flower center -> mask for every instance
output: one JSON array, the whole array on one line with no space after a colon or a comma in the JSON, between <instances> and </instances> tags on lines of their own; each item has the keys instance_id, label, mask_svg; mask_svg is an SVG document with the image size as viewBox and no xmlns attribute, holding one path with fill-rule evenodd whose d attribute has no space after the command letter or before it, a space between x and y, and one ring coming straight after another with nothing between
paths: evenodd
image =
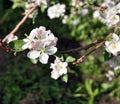
<instances>
[{"instance_id":1,"label":"flower center","mask_svg":"<svg viewBox=\"0 0 120 104\"><path fill-rule=\"evenodd\" d=\"M46 52L45 51L45 48L41 48L40 51L42 53Z\"/></svg>"},{"instance_id":2,"label":"flower center","mask_svg":"<svg viewBox=\"0 0 120 104\"><path fill-rule=\"evenodd\" d=\"M112 47L113 50L117 48L115 44L113 44Z\"/></svg>"},{"instance_id":3,"label":"flower center","mask_svg":"<svg viewBox=\"0 0 120 104\"><path fill-rule=\"evenodd\" d=\"M117 9L119 8L115 7L114 6L113 11L117 12L119 10Z\"/></svg>"},{"instance_id":4,"label":"flower center","mask_svg":"<svg viewBox=\"0 0 120 104\"><path fill-rule=\"evenodd\" d=\"M63 68L60 64L58 67L59 71L60 70Z\"/></svg>"},{"instance_id":5,"label":"flower center","mask_svg":"<svg viewBox=\"0 0 120 104\"><path fill-rule=\"evenodd\" d=\"M114 21L118 19L116 16L113 16L112 21Z\"/></svg>"}]
</instances>

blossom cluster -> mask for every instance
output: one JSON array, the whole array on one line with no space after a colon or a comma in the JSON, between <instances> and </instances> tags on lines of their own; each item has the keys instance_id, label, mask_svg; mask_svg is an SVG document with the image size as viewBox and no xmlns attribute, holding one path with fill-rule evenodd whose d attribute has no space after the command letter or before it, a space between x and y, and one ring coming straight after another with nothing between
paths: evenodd
<instances>
[{"instance_id":1,"label":"blossom cluster","mask_svg":"<svg viewBox=\"0 0 120 104\"><path fill-rule=\"evenodd\" d=\"M120 53L120 39L118 35L114 33L112 34L113 38L111 41L106 41L105 44L106 51L116 56Z\"/></svg>"},{"instance_id":2,"label":"blossom cluster","mask_svg":"<svg viewBox=\"0 0 120 104\"><path fill-rule=\"evenodd\" d=\"M61 75L66 74L67 74L67 69L68 63L66 62L62 62L57 56L55 60L53 64L52 62L50 68L54 69L51 71L51 77L54 79L58 79Z\"/></svg>"},{"instance_id":3,"label":"blossom cluster","mask_svg":"<svg viewBox=\"0 0 120 104\"><path fill-rule=\"evenodd\" d=\"M21 47L25 50L25 49L29 49L30 50L27 55L28 58L33 59L38 59L39 57L39 61L43 64L47 64L48 62L49 55L52 55L56 53L57 51L56 45L57 41L57 39L54 35L50 30L46 30L46 28L42 26L38 27L40 28L36 28L31 31L29 36L28 36L24 39L22 40L26 43Z\"/></svg>"},{"instance_id":4,"label":"blossom cluster","mask_svg":"<svg viewBox=\"0 0 120 104\"><path fill-rule=\"evenodd\" d=\"M23 51L24 50L28 49L30 51L27 53L27 57L31 60L36 60L42 63L43 64L47 64L49 59L50 55L54 55L57 51L57 46L56 48L57 43L57 39L58 40L50 30L45 30L47 29L43 26L38 27L40 28L36 28L31 31L29 35L26 35L26 39L25 37L23 40L25 44L22 47ZM89 13L87 12L89 11L88 8L84 7L82 9L82 7L84 4L84 2L77 0L71 0L71 8L69 12L65 14L66 10L66 6L67 5L58 3L48 7L47 14L50 19L59 18L59 17L63 17L63 21L62 19L63 24L65 24L68 22L73 25L75 26L79 24L80 23L80 19L76 17L80 16L84 16ZM105 23L108 27L113 27L118 26L119 28L120 22L120 3L117 4L116 0L104 0L104 1L101 6L105 8L102 10L99 9L95 11L93 15L95 19L96 18L99 18L101 22ZM51 77L54 79L58 79L61 75L66 74L67 74L67 69L68 63L66 62L61 61L59 57L55 56L56 59L53 61L55 62L50 64L50 68L54 70L51 71ZM120 53L120 37L115 33L113 33L112 36L113 39L109 41L105 41L105 48L107 52L115 56L119 55ZM43 4L46 8L49 0L28 0L28 1L26 4L26 12L36 4L39 6ZM38 11L36 8L29 16L29 18L36 18L37 14L38 16ZM109 72L104 75L110 79L108 80L112 80L113 75L114 77L114 72L112 71L107 71ZM114 65L114 62L110 61L106 62L115 69L116 69L120 68L116 63ZM7 43L9 43L14 40L18 39L18 37L17 37L13 34L7 41Z\"/></svg>"},{"instance_id":5,"label":"blossom cluster","mask_svg":"<svg viewBox=\"0 0 120 104\"><path fill-rule=\"evenodd\" d=\"M104 0L106 1L101 5L107 9L102 10L104 11L99 10L95 11L93 15L94 18L99 18L100 21L104 23L109 27L113 27L117 25L119 25L120 21L120 15L119 17L120 9L120 3L119 3L115 5L115 1L108 0Z\"/></svg>"},{"instance_id":6,"label":"blossom cluster","mask_svg":"<svg viewBox=\"0 0 120 104\"><path fill-rule=\"evenodd\" d=\"M48 8L47 13L50 19L58 18L62 16L64 16L65 10L66 12L65 8L66 8L65 4L61 4L60 3L56 4Z\"/></svg>"},{"instance_id":7,"label":"blossom cluster","mask_svg":"<svg viewBox=\"0 0 120 104\"><path fill-rule=\"evenodd\" d=\"M44 5L46 8L49 0L28 0L27 4L26 2L26 6L25 13L27 13L28 12L30 8L34 6L34 4L36 4L40 6L40 5ZM29 18L33 18L33 19L37 17L38 13L38 9L34 10L29 16Z\"/></svg>"},{"instance_id":8,"label":"blossom cluster","mask_svg":"<svg viewBox=\"0 0 120 104\"><path fill-rule=\"evenodd\" d=\"M62 21L63 24L67 24L67 23L74 26L78 25L81 21L79 17L82 17L87 15L89 11L87 7L83 7L82 9L82 5L83 6L85 1L75 0L71 0L71 6L70 13L69 14L65 14ZM76 18L77 17L79 18Z\"/></svg>"},{"instance_id":9,"label":"blossom cluster","mask_svg":"<svg viewBox=\"0 0 120 104\"><path fill-rule=\"evenodd\" d=\"M120 52L120 38L117 34L113 33L112 35L113 39L109 41L106 41L105 44L106 51L115 56L111 59L105 62L107 64L113 69L115 70L108 70L108 72L104 75L111 81L113 78L115 73L114 72L120 68L119 62L120 60L120 56L118 56Z\"/></svg>"}]
</instances>

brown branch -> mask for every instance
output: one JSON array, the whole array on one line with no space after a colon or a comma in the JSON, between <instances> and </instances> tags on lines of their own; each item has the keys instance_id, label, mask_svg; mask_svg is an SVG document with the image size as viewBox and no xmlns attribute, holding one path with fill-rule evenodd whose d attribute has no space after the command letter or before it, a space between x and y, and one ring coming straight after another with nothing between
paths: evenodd
<instances>
[{"instance_id":1,"label":"brown branch","mask_svg":"<svg viewBox=\"0 0 120 104\"><path fill-rule=\"evenodd\" d=\"M99 39L101 40L96 40L90 44L85 46L80 47L73 49L62 51L60 52L63 54L71 52L74 52L83 50L87 50L92 47L99 43L101 43L101 42L105 40L103 39Z\"/></svg>"},{"instance_id":2,"label":"brown branch","mask_svg":"<svg viewBox=\"0 0 120 104\"><path fill-rule=\"evenodd\" d=\"M13 50L6 46L4 44L2 41L2 39L0 39L0 47L7 52L13 53L15 56L16 51L15 53Z\"/></svg>"},{"instance_id":3,"label":"brown branch","mask_svg":"<svg viewBox=\"0 0 120 104\"><path fill-rule=\"evenodd\" d=\"M27 19L28 17L38 6L36 3L32 8L31 7L22 19L15 27L2 41L3 43L7 41L6 40L12 35L10 34L14 35L16 33L14 32L18 32L17 31L21 26Z\"/></svg>"},{"instance_id":4,"label":"brown branch","mask_svg":"<svg viewBox=\"0 0 120 104\"><path fill-rule=\"evenodd\" d=\"M73 64L77 64L83 62L85 58L89 55L94 52L101 47L103 47L101 46L105 43L103 42L101 43L99 43L101 44L97 46L93 49L87 53L83 55L78 59L74 62L73 63Z\"/></svg>"},{"instance_id":5,"label":"brown branch","mask_svg":"<svg viewBox=\"0 0 120 104\"><path fill-rule=\"evenodd\" d=\"M106 37L101 40L104 40L100 42L98 46L97 46L87 53L83 55L78 59L74 62L73 63L73 64L77 64L83 62L85 58L89 55L94 52L101 47L102 47L102 46L105 42L107 38L112 36L113 33L109 33ZM115 27L114 32L117 32L118 29L116 28ZM89 48L90 48L90 47L89 46Z\"/></svg>"}]
</instances>

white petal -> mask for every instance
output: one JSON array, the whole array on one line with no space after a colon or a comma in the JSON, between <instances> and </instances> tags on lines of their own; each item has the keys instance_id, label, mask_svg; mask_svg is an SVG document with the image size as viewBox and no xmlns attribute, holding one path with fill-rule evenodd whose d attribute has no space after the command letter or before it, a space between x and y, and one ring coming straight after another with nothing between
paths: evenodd
<instances>
[{"instance_id":1,"label":"white petal","mask_svg":"<svg viewBox=\"0 0 120 104\"><path fill-rule=\"evenodd\" d=\"M57 48L53 46L48 46L50 47L46 47L46 53L50 55L52 55L56 53L57 52Z\"/></svg>"},{"instance_id":2,"label":"white petal","mask_svg":"<svg viewBox=\"0 0 120 104\"><path fill-rule=\"evenodd\" d=\"M117 41L118 39L119 41L119 36L117 34L113 33L113 39Z\"/></svg>"},{"instance_id":3,"label":"white petal","mask_svg":"<svg viewBox=\"0 0 120 104\"><path fill-rule=\"evenodd\" d=\"M67 68L61 68L63 69L59 70L59 73L60 75L67 74Z\"/></svg>"},{"instance_id":4,"label":"white petal","mask_svg":"<svg viewBox=\"0 0 120 104\"><path fill-rule=\"evenodd\" d=\"M27 43L23 45L22 48L24 50L28 48L29 47L29 43Z\"/></svg>"},{"instance_id":5,"label":"white petal","mask_svg":"<svg viewBox=\"0 0 120 104\"><path fill-rule=\"evenodd\" d=\"M110 43L111 42L107 41L105 43L106 47L108 47Z\"/></svg>"},{"instance_id":6,"label":"white petal","mask_svg":"<svg viewBox=\"0 0 120 104\"><path fill-rule=\"evenodd\" d=\"M55 79L55 80L59 78L60 76L60 75L57 70L52 70L51 73L51 78Z\"/></svg>"},{"instance_id":7,"label":"white petal","mask_svg":"<svg viewBox=\"0 0 120 104\"><path fill-rule=\"evenodd\" d=\"M31 59L35 59L39 57L40 56L40 52L35 50L31 50L33 51L28 52L27 57Z\"/></svg>"},{"instance_id":8,"label":"white petal","mask_svg":"<svg viewBox=\"0 0 120 104\"><path fill-rule=\"evenodd\" d=\"M30 32L30 33L29 37L33 39L34 39L37 34L37 30L38 28L34 29Z\"/></svg>"},{"instance_id":9,"label":"white petal","mask_svg":"<svg viewBox=\"0 0 120 104\"><path fill-rule=\"evenodd\" d=\"M26 38L22 40L25 42L29 42L30 40Z\"/></svg>"},{"instance_id":10,"label":"white petal","mask_svg":"<svg viewBox=\"0 0 120 104\"><path fill-rule=\"evenodd\" d=\"M43 64L47 64L48 62L48 58L49 58L48 54L44 53L42 53L39 58L39 61Z\"/></svg>"}]
</instances>

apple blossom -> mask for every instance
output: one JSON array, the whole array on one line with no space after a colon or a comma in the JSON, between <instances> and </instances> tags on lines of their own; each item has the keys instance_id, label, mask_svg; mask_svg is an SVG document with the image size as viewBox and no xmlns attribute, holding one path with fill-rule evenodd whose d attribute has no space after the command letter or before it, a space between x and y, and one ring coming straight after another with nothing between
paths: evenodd
<instances>
[{"instance_id":1,"label":"apple blossom","mask_svg":"<svg viewBox=\"0 0 120 104\"><path fill-rule=\"evenodd\" d=\"M49 45L56 46L57 40L57 39L50 30L46 30L46 28L42 26L38 27L40 28L36 28L31 31L29 36L26 36L28 37L22 40L25 42L25 43L22 48L25 49L29 48L27 49L33 49L36 43L36 41L41 41L45 42L46 45Z\"/></svg>"},{"instance_id":2,"label":"apple blossom","mask_svg":"<svg viewBox=\"0 0 120 104\"><path fill-rule=\"evenodd\" d=\"M34 46L36 41L35 36L35 34L32 34L32 31L29 36L28 36L24 39L22 40L26 43L22 46L22 50L23 48L24 50L28 48L28 49L32 49Z\"/></svg>"},{"instance_id":3,"label":"apple blossom","mask_svg":"<svg viewBox=\"0 0 120 104\"><path fill-rule=\"evenodd\" d=\"M35 3L39 5L44 4L46 7L49 0L28 0L28 4L31 5L34 3Z\"/></svg>"},{"instance_id":4,"label":"apple blossom","mask_svg":"<svg viewBox=\"0 0 120 104\"><path fill-rule=\"evenodd\" d=\"M18 39L19 38L15 35L11 34L9 38L8 38L6 42L9 44L10 42Z\"/></svg>"},{"instance_id":5,"label":"apple blossom","mask_svg":"<svg viewBox=\"0 0 120 104\"><path fill-rule=\"evenodd\" d=\"M60 16L64 16L65 10L65 6L66 8L65 4L61 4L59 3L57 4L52 6L48 8L47 13L50 19L59 18Z\"/></svg>"},{"instance_id":6,"label":"apple blossom","mask_svg":"<svg viewBox=\"0 0 120 104\"><path fill-rule=\"evenodd\" d=\"M61 75L66 74L67 74L67 69L68 63L66 62L62 62L57 56L55 60L53 64L52 62L50 68L54 69L51 71L51 77L54 79L58 79Z\"/></svg>"},{"instance_id":7,"label":"apple blossom","mask_svg":"<svg viewBox=\"0 0 120 104\"><path fill-rule=\"evenodd\" d=\"M119 2L116 6L114 1L111 2L110 0L109 0L107 1L105 1L102 6L105 7L107 6L107 8L102 11L98 10L94 12L93 16L98 18L101 22L105 23L108 27L112 27L115 26L120 23L120 19L119 15L120 11L120 4Z\"/></svg>"},{"instance_id":8,"label":"apple blossom","mask_svg":"<svg viewBox=\"0 0 120 104\"><path fill-rule=\"evenodd\" d=\"M116 35L118 34L113 33L113 39L110 41L106 41L105 44L106 51L113 54L113 55L117 56L120 51L120 40L118 36Z\"/></svg>"},{"instance_id":9,"label":"apple blossom","mask_svg":"<svg viewBox=\"0 0 120 104\"><path fill-rule=\"evenodd\" d=\"M105 63L109 65L109 66L115 70L116 70L120 69L120 62L119 64L120 60L120 56L115 56L111 59L106 61Z\"/></svg>"},{"instance_id":10,"label":"apple blossom","mask_svg":"<svg viewBox=\"0 0 120 104\"><path fill-rule=\"evenodd\" d=\"M114 73L113 71L109 70L105 75L108 79L110 81L113 79Z\"/></svg>"},{"instance_id":11,"label":"apple blossom","mask_svg":"<svg viewBox=\"0 0 120 104\"><path fill-rule=\"evenodd\" d=\"M28 58L33 59L39 58L39 61L43 64L47 64L48 62L49 55L52 55L56 53L57 52L57 48L55 46L51 45L46 45L46 43L42 41L37 41L33 50L29 51L27 55Z\"/></svg>"}]
</instances>

